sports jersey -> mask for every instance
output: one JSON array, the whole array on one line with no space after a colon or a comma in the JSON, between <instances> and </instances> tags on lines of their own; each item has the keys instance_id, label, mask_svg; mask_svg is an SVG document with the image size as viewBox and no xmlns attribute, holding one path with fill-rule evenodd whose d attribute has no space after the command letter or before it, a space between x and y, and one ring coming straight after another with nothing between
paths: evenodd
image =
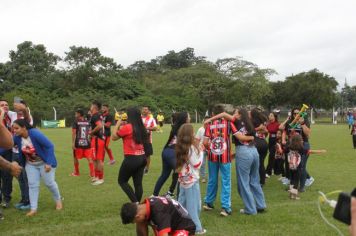
<instances>
[{"instance_id":1,"label":"sports jersey","mask_svg":"<svg viewBox=\"0 0 356 236\"><path fill-rule=\"evenodd\" d=\"M287 136L290 137L294 134L297 133L301 135L303 139L304 142L308 142L308 137L305 135L301 126L301 124L297 124L296 127L292 128L290 125L290 124L292 121L290 119L286 124L285 129ZM310 128L310 124L308 120L306 118L305 123L305 125Z\"/></svg>"},{"instance_id":2,"label":"sports jersey","mask_svg":"<svg viewBox=\"0 0 356 236\"><path fill-rule=\"evenodd\" d=\"M356 135L356 124L353 124L351 132L352 135Z\"/></svg>"},{"instance_id":3,"label":"sports jersey","mask_svg":"<svg viewBox=\"0 0 356 236\"><path fill-rule=\"evenodd\" d=\"M72 127L73 131L74 129L76 134L75 142L75 146L76 148L89 149L90 147L89 133L90 129L90 122L84 119L80 119L82 120L77 120L73 123Z\"/></svg>"},{"instance_id":4,"label":"sports jersey","mask_svg":"<svg viewBox=\"0 0 356 236\"><path fill-rule=\"evenodd\" d=\"M188 214L187 210L177 201L173 199L169 199L162 197L153 197L145 199L145 201L147 214L145 219L148 220L154 231L158 233L158 235L162 235L166 233L171 233L178 230L184 230L188 231L192 234L195 234L195 229L196 227L190 216Z\"/></svg>"},{"instance_id":5,"label":"sports jersey","mask_svg":"<svg viewBox=\"0 0 356 236\"><path fill-rule=\"evenodd\" d=\"M127 155L144 155L145 153L143 144L138 144L134 141L133 136L133 129L132 125L128 123L129 124L122 125L118 131L117 130L117 135L123 138L123 144L124 154Z\"/></svg>"},{"instance_id":6,"label":"sports jersey","mask_svg":"<svg viewBox=\"0 0 356 236\"><path fill-rule=\"evenodd\" d=\"M291 170L296 170L298 167L301 161L301 156L299 152L298 151L290 150L288 154L288 158L289 168Z\"/></svg>"},{"instance_id":7,"label":"sports jersey","mask_svg":"<svg viewBox=\"0 0 356 236\"><path fill-rule=\"evenodd\" d=\"M110 113L104 113L102 114L102 118L104 129L104 133L106 137L110 137L111 135L111 126L113 123L114 122L113 117ZM106 125L109 125L109 127L104 126Z\"/></svg>"},{"instance_id":8,"label":"sports jersey","mask_svg":"<svg viewBox=\"0 0 356 236\"><path fill-rule=\"evenodd\" d=\"M195 182L199 180L199 170L202 164L204 152L200 150L201 151L198 150L192 145L188 152L189 159L183 166L179 173L179 180L178 178L181 187L186 188L190 188Z\"/></svg>"},{"instance_id":9,"label":"sports jersey","mask_svg":"<svg viewBox=\"0 0 356 236\"><path fill-rule=\"evenodd\" d=\"M261 122L259 121L255 121L257 122L253 122L254 128L257 128L262 125L266 126L266 123ZM261 138L259 139L264 139L266 138L266 134L265 133L261 133L257 131L256 133L256 137Z\"/></svg>"},{"instance_id":10,"label":"sports jersey","mask_svg":"<svg viewBox=\"0 0 356 236\"><path fill-rule=\"evenodd\" d=\"M147 117L142 117L142 119L143 123L146 128L152 128L157 126L156 122L154 118L150 116L145 116ZM149 142L152 143L152 132L151 130L147 130L147 132L149 136Z\"/></svg>"},{"instance_id":11,"label":"sports jersey","mask_svg":"<svg viewBox=\"0 0 356 236\"><path fill-rule=\"evenodd\" d=\"M251 135L255 136L255 134L248 134L248 131L247 131L245 126L243 122L239 120L235 120L234 122L235 122L236 133L239 133L243 135ZM235 137L233 137L235 145L237 146L241 146L246 145L246 146L250 145L252 141L246 141L242 142Z\"/></svg>"},{"instance_id":12,"label":"sports jersey","mask_svg":"<svg viewBox=\"0 0 356 236\"><path fill-rule=\"evenodd\" d=\"M27 163L30 164L35 165L39 165L43 163L43 160L39 157L37 153L30 137L26 137L28 138L21 138L21 142L22 150L21 150L26 159Z\"/></svg>"},{"instance_id":13,"label":"sports jersey","mask_svg":"<svg viewBox=\"0 0 356 236\"><path fill-rule=\"evenodd\" d=\"M159 122L163 122L164 120L164 116L162 115L157 115L157 121Z\"/></svg>"},{"instance_id":14,"label":"sports jersey","mask_svg":"<svg viewBox=\"0 0 356 236\"><path fill-rule=\"evenodd\" d=\"M102 123L102 118L99 113L96 113L91 116L90 121L91 130L94 130L97 125ZM104 139L104 130L103 128L101 129L96 132L91 134L91 135L101 139Z\"/></svg>"},{"instance_id":15,"label":"sports jersey","mask_svg":"<svg viewBox=\"0 0 356 236\"><path fill-rule=\"evenodd\" d=\"M237 132L236 127L231 122L224 119L218 119L209 123L206 128L204 136L210 139L208 151L208 160L214 162L227 163L231 163L230 154L231 145L230 142L230 134Z\"/></svg>"}]
</instances>

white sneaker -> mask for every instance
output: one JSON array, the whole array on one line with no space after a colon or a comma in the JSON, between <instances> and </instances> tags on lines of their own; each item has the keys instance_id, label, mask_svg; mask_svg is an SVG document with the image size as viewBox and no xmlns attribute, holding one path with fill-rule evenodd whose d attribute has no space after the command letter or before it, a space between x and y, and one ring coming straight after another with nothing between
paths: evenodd
<instances>
[{"instance_id":1,"label":"white sneaker","mask_svg":"<svg viewBox=\"0 0 356 236\"><path fill-rule=\"evenodd\" d=\"M93 183L97 181L99 179L95 177L91 177L91 182Z\"/></svg>"},{"instance_id":2,"label":"white sneaker","mask_svg":"<svg viewBox=\"0 0 356 236\"><path fill-rule=\"evenodd\" d=\"M194 233L197 235L201 235L206 234L207 230L206 232L206 229L202 229L202 231L198 231Z\"/></svg>"},{"instance_id":3,"label":"white sneaker","mask_svg":"<svg viewBox=\"0 0 356 236\"><path fill-rule=\"evenodd\" d=\"M282 179L282 184L285 185L289 185L290 184L290 180L286 178L283 180Z\"/></svg>"},{"instance_id":4,"label":"white sneaker","mask_svg":"<svg viewBox=\"0 0 356 236\"><path fill-rule=\"evenodd\" d=\"M266 178L270 178L270 175L266 174L265 175Z\"/></svg>"},{"instance_id":5,"label":"white sneaker","mask_svg":"<svg viewBox=\"0 0 356 236\"><path fill-rule=\"evenodd\" d=\"M305 185L307 187L311 186L315 180L313 177L310 177L310 178L306 180Z\"/></svg>"},{"instance_id":6,"label":"white sneaker","mask_svg":"<svg viewBox=\"0 0 356 236\"><path fill-rule=\"evenodd\" d=\"M97 185L103 184L104 182L104 180L102 179L98 179L98 180L92 183L92 185L96 186Z\"/></svg>"}]
</instances>

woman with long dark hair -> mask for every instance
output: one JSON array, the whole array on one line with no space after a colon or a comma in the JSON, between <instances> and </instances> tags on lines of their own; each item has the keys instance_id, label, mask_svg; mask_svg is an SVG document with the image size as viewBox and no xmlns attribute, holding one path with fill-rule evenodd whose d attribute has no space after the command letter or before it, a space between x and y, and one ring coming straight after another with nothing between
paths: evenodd
<instances>
[{"instance_id":1,"label":"woman with long dark hair","mask_svg":"<svg viewBox=\"0 0 356 236\"><path fill-rule=\"evenodd\" d=\"M300 192L305 192L305 186L310 186L314 182L314 178L309 175L306 168L307 163L309 155L307 150L310 150L309 138L310 134L310 125L309 120L305 117L300 117L294 125L290 125L296 117L300 112L300 108L293 108L291 111L291 117L279 126L286 131L282 134L282 145L286 145L289 139L296 133L301 135L303 140L303 144L304 152L302 156L300 166L301 164L301 173L300 184L299 188ZM286 173L289 172L288 163L286 163ZM288 179L283 183L289 184ZM290 173L287 177L289 178Z\"/></svg>"},{"instance_id":2,"label":"woman with long dark hair","mask_svg":"<svg viewBox=\"0 0 356 236\"><path fill-rule=\"evenodd\" d=\"M280 158L279 160L275 160L276 145L276 140L277 140L276 136L279 129L278 115L276 113L272 112L269 115L269 121L266 127L268 131L269 136L268 139L268 146L269 154L268 163L266 171L266 173L268 176L272 175L272 169L275 175L277 175L281 174L281 169L279 168L280 164L279 166Z\"/></svg>"},{"instance_id":3,"label":"woman with long dark hair","mask_svg":"<svg viewBox=\"0 0 356 236\"><path fill-rule=\"evenodd\" d=\"M20 161L24 163L28 180L30 204L31 209L27 214L27 216L33 216L37 213L38 201L40 186L40 179L42 178L47 188L51 191L53 198L56 203L56 209L61 210L63 206L58 186L55 180L55 172L57 165L56 158L54 152L54 146L50 140L37 129L33 128L25 119L19 119L13 122L13 130L15 134L14 141L15 145L18 145Z\"/></svg>"},{"instance_id":4,"label":"woman with long dark hair","mask_svg":"<svg viewBox=\"0 0 356 236\"><path fill-rule=\"evenodd\" d=\"M266 128L267 117L259 110L259 109L255 108L250 111L251 120L254 126L256 132L255 145L259 154L259 158L260 164L259 166L260 184L263 185L265 184L266 174L266 172L264 164L265 157L267 156L268 149L268 145L266 139L266 135L268 132Z\"/></svg>"},{"instance_id":5,"label":"woman with long dark hair","mask_svg":"<svg viewBox=\"0 0 356 236\"><path fill-rule=\"evenodd\" d=\"M238 132L233 135L237 138L235 139L236 151L236 169L238 184L238 191L244 203L245 208L240 210L241 213L253 215L263 211L266 207L264 195L260 183L259 169L260 161L259 154L255 146L254 140L256 140L255 133L255 127L251 121L247 112L246 109L240 109L235 112L235 120L234 124ZM255 137L254 139L250 137Z\"/></svg>"},{"instance_id":6,"label":"woman with long dark hair","mask_svg":"<svg viewBox=\"0 0 356 236\"><path fill-rule=\"evenodd\" d=\"M176 165L175 146L177 141L177 137L178 131L181 126L186 123L190 123L190 118L189 113L185 112L181 112L174 115L174 122L167 142L162 152L162 170L161 174L156 183L153 194L154 196L158 196L161 189L163 185L166 181L173 170L172 182L166 195L173 197L174 195L174 190L177 184L178 178L178 173L174 170L176 170Z\"/></svg>"},{"instance_id":7,"label":"woman with long dark hair","mask_svg":"<svg viewBox=\"0 0 356 236\"><path fill-rule=\"evenodd\" d=\"M146 129L142 121L141 116L140 110L137 108L129 108L127 111L127 122L120 119L117 122L113 131L112 140L115 141L121 138L123 139L124 159L120 168L118 178L118 182L122 189L127 195L132 202L140 202L143 194L142 180L146 163L144 144L148 142L148 138ZM130 178L132 178L135 190L134 191L128 182Z\"/></svg>"},{"instance_id":8,"label":"woman with long dark hair","mask_svg":"<svg viewBox=\"0 0 356 236\"><path fill-rule=\"evenodd\" d=\"M233 116L224 112L217 115L207 120L207 122L215 119L224 118L233 122L233 140L236 146L236 159L235 164L238 186L238 192L242 199L245 206L245 208L240 210L240 213L252 215L257 214L257 212L263 212L266 206L264 195L260 184L259 167L259 155L255 146L256 132L246 109L237 109Z\"/></svg>"}]
</instances>

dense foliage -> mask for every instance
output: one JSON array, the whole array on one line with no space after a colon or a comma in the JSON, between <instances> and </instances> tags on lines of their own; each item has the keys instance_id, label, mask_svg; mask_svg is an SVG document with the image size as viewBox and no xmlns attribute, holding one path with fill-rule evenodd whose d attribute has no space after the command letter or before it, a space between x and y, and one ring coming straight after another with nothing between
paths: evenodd
<instances>
[{"instance_id":1,"label":"dense foliage","mask_svg":"<svg viewBox=\"0 0 356 236\"><path fill-rule=\"evenodd\" d=\"M0 78L4 80L1 86L0 96L10 101L17 95L26 100L37 123L42 119L53 119L53 112L52 107L56 107L58 119L65 118L71 122L75 108L88 108L91 100L97 99L119 109L134 105L149 105L154 112L161 110L168 114L174 111L185 110L193 112L195 110L202 114L213 105L217 103L227 103L235 105L261 105L269 109L278 106L308 104L318 108L330 108L341 99L336 90L338 84L334 78L320 72L316 69L287 77L284 81L272 82L268 79L276 73L273 69L259 68L256 64L246 61L239 57L220 59L215 62L210 62L204 57L196 56L193 48L187 48L179 52L171 51L150 61L138 61L126 68L117 63L112 59L101 54L98 48L94 48L71 46L63 59L47 51L44 45L37 45L27 41L18 45L16 50L10 51L9 56L10 60L0 64ZM352 102L354 97L345 92ZM355 88L347 88L347 91L355 91Z\"/></svg>"}]
</instances>

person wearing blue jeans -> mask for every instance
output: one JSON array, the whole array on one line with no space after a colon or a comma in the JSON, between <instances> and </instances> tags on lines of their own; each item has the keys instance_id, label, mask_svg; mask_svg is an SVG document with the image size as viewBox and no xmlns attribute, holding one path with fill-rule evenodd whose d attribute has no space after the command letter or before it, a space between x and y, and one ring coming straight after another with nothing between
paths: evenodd
<instances>
[{"instance_id":1,"label":"person wearing blue jeans","mask_svg":"<svg viewBox=\"0 0 356 236\"><path fill-rule=\"evenodd\" d=\"M301 164L300 162L301 168L301 173L300 186L300 190L301 192L305 191L306 180L312 178L307 171L306 166L307 168L307 163L309 155L308 152L310 150L310 146L309 142L304 142L304 151L302 156L301 157Z\"/></svg>"},{"instance_id":2,"label":"person wearing blue jeans","mask_svg":"<svg viewBox=\"0 0 356 236\"><path fill-rule=\"evenodd\" d=\"M227 212L231 212L231 163L223 163L208 161L208 167L209 175L206 196L204 200L207 206L212 206L216 198L217 194L218 186L219 172L220 170L221 182L221 207L227 211Z\"/></svg>"},{"instance_id":3,"label":"person wearing blue jeans","mask_svg":"<svg viewBox=\"0 0 356 236\"><path fill-rule=\"evenodd\" d=\"M181 126L186 123L190 123L190 118L189 113L185 112L175 113L172 117L172 123L173 121L172 129L169 136L168 140L162 152L162 171L160 176L155 185L153 195L158 196L161 189L164 184L168 178L171 172L173 171L172 178L172 182L169 188L169 190L165 195L168 197L174 197L174 190L177 184L178 180L178 173L175 171L176 167L175 146L177 141L177 137L178 131Z\"/></svg>"},{"instance_id":4,"label":"person wearing blue jeans","mask_svg":"<svg viewBox=\"0 0 356 236\"><path fill-rule=\"evenodd\" d=\"M205 183L206 181L206 164L207 152L205 151L203 151L203 158L202 165L200 169L200 177L202 178L202 182Z\"/></svg>"},{"instance_id":5,"label":"person wearing blue jeans","mask_svg":"<svg viewBox=\"0 0 356 236\"><path fill-rule=\"evenodd\" d=\"M196 232L200 232L204 231L202 227L201 222L199 218L199 214L201 211L201 201L200 190L199 181L197 181L189 188L185 188L181 186L180 185L180 190L178 200L181 205L189 212L189 214L196 226Z\"/></svg>"},{"instance_id":6,"label":"person wearing blue jeans","mask_svg":"<svg viewBox=\"0 0 356 236\"><path fill-rule=\"evenodd\" d=\"M33 216L37 213L39 189L40 189L40 179L42 178L51 192L56 203L56 210L61 210L63 207L62 202L57 183L55 181L55 172L57 165L57 161L54 152L54 145L48 138L37 129L33 128L26 120L22 119L14 120L13 127L12 125L15 134L14 139L14 144L19 148L19 160L26 163L25 167L27 175L29 187L29 194L31 209L27 214L27 216Z\"/></svg>"},{"instance_id":7,"label":"person wearing blue jeans","mask_svg":"<svg viewBox=\"0 0 356 236\"><path fill-rule=\"evenodd\" d=\"M165 147L162 153L162 171L160 176L156 183L153 194L154 196L158 196L161 188L166 181L169 177L172 171L174 172L176 164L175 152L174 148L167 147L166 149ZM173 194L176 184L172 183L172 184L169 189L169 192Z\"/></svg>"},{"instance_id":8,"label":"person wearing blue jeans","mask_svg":"<svg viewBox=\"0 0 356 236\"><path fill-rule=\"evenodd\" d=\"M26 210L30 209L29 190L28 182L27 178L27 174L25 168L23 168L21 173L18 177L18 180L21 193L21 199L19 203L15 204L15 208L22 210ZM19 159L19 153L13 151L12 158L12 160L17 162L18 163L23 167L25 166L25 163L22 163Z\"/></svg>"},{"instance_id":9,"label":"person wearing blue jeans","mask_svg":"<svg viewBox=\"0 0 356 236\"><path fill-rule=\"evenodd\" d=\"M28 179L29 190L29 194L31 209L31 211L37 211L38 205L38 199L40 187L40 183L41 179L42 178L47 188L51 191L52 195L53 198L55 202L61 201L61 197L60 195L58 186L55 180L55 172L56 168L51 168L51 170L47 171L45 167L45 163L41 162L43 163L35 164L26 164L26 171Z\"/></svg>"},{"instance_id":10,"label":"person wearing blue jeans","mask_svg":"<svg viewBox=\"0 0 356 236\"><path fill-rule=\"evenodd\" d=\"M236 161L235 163L237 176L238 186L238 191L242 199L245 206L242 212L243 213L252 215L257 214L258 211L263 211L266 207L264 195L260 184L259 169L259 155L256 148L253 146L241 145L236 147Z\"/></svg>"}]
</instances>

